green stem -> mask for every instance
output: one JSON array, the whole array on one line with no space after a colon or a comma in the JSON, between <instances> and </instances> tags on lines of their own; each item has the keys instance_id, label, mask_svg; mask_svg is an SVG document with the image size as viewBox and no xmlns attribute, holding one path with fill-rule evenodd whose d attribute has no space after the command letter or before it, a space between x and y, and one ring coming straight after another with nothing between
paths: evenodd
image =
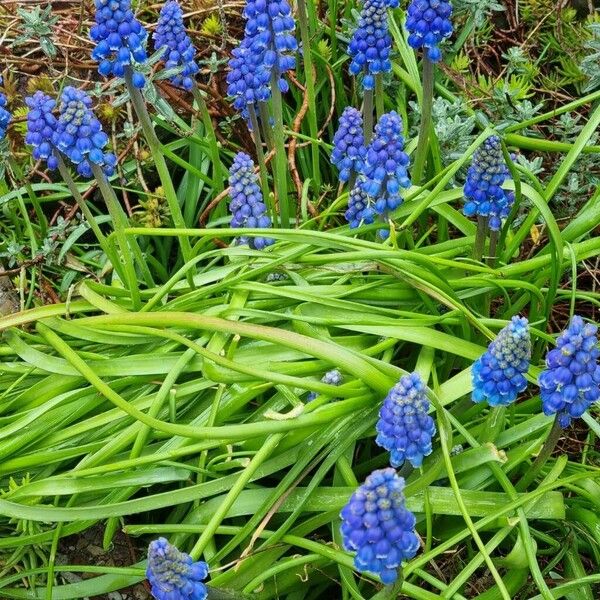
<instances>
[{"instance_id":1,"label":"green stem","mask_svg":"<svg viewBox=\"0 0 600 600\"><path fill-rule=\"evenodd\" d=\"M373 125L373 109L374 97L373 90L365 90L363 104L363 119L364 133L365 145L368 145L372 139L374 126Z\"/></svg>"},{"instance_id":2,"label":"green stem","mask_svg":"<svg viewBox=\"0 0 600 600\"><path fill-rule=\"evenodd\" d=\"M287 185L288 170L287 167L287 156L285 148L285 141L283 125L283 117L282 98L278 81L279 75L274 71L271 80L272 105L275 123L274 126L275 158L274 162L275 170L275 175L274 179L278 197L280 222L281 227L287 229L290 225L290 214L288 202Z\"/></svg>"},{"instance_id":3,"label":"green stem","mask_svg":"<svg viewBox=\"0 0 600 600\"><path fill-rule=\"evenodd\" d=\"M258 102L261 130L266 144L269 151L273 150L274 144L271 123L271 116L269 110L268 104L265 102Z\"/></svg>"},{"instance_id":4,"label":"green stem","mask_svg":"<svg viewBox=\"0 0 600 600\"><path fill-rule=\"evenodd\" d=\"M260 128L258 119L253 105L249 104L248 111L252 128L252 135L256 151L259 170L259 175L263 197L268 207L272 222L276 226L277 220L274 199L269 190L267 168L260 133Z\"/></svg>"},{"instance_id":5,"label":"green stem","mask_svg":"<svg viewBox=\"0 0 600 600\"><path fill-rule=\"evenodd\" d=\"M380 119L383 114L385 110L384 105L384 96L383 79L383 75L380 73L375 76L375 98L376 110L377 118Z\"/></svg>"},{"instance_id":6,"label":"green stem","mask_svg":"<svg viewBox=\"0 0 600 600\"><path fill-rule=\"evenodd\" d=\"M517 492L524 491L535 479L538 475L552 453L556 445L562 434L563 430L558 420L558 414L555 419L552 427L539 453L530 469L525 474L520 481L516 484L515 488Z\"/></svg>"},{"instance_id":7,"label":"green stem","mask_svg":"<svg viewBox=\"0 0 600 600\"><path fill-rule=\"evenodd\" d=\"M161 144L156 134L142 94L133 84L131 71L129 68L125 74L125 80L133 106L139 120L151 153L166 197L173 222L176 228L185 228L186 225L168 167L161 150ZM187 262L193 258L190 240L184 237L178 237L184 261ZM188 272L188 281L190 287L194 287L192 273Z\"/></svg>"},{"instance_id":8,"label":"green stem","mask_svg":"<svg viewBox=\"0 0 600 600\"><path fill-rule=\"evenodd\" d=\"M223 185L224 177L219 151L219 146L211 118L202 92L196 85L193 89L193 95L199 110L202 120L204 126L205 134L208 138L212 165L212 172L214 185L216 193L221 193L225 187Z\"/></svg>"},{"instance_id":9,"label":"green stem","mask_svg":"<svg viewBox=\"0 0 600 600\"><path fill-rule=\"evenodd\" d=\"M482 260L485 242L487 234L488 219L482 216L478 216L477 228L473 252L473 256L474 260L479 262Z\"/></svg>"},{"instance_id":10,"label":"green stem","mask_svg":"<svg viewBox=\"0 0 600 600\"><path fill-rule=\"evenodd\" d=\"M423 62L423 72L421 114L421 120L418 141L412 173L412 180L415 185L419 185L422 183L426 160L429 147L429 139L432 117L432 111L434 84L434 64L424 55Z\"/></svg>"},{"instance_id":11,"label":"green stem","mask_svg":"<svg viewBox=\"0 0 600 600\"><path fill-rule=\"evenodd\" d=\"M297 4L298 10L298 17L303 48L303 55L305 67L305 85L308 98L308 117L311 140L312 177L315 193L319 193L321 182L319 159L318 132L317 117L316 98L314 84L314 70L312 58L306 5L305 0L298 0Z\"/></svg>"},{"instance_id":12,"label":"green stem","mask_svg":"<svg viewBox=\"0 0 600 600\"><path fill-rule=\"evenodd\" d=\"M140 309L141 305L140 294L132 256L127 238L123 231L128 225L125 216L113 190L101 168L97 165L90 162L93 173L112 219L118 243L121 250L124 266L125 279L124 280L129 290L135 311Z\"/></svg>"},{"instance_id":13,"label":"green stem","mask_svg":"<svg viewBox=\"0 0 600 600\"><path fill-rule=\"evenodd\" d=\"M499 231L491 231L490 234L489 252L488 253L487 263L491 268L495 268L497 254L497 250L499 235Z\"/></svg>"}]
</instances>

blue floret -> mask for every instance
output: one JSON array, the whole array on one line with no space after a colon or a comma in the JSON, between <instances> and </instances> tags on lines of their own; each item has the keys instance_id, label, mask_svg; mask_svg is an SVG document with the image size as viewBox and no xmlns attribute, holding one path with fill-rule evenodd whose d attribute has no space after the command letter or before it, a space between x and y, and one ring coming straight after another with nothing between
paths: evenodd
<instances>
[{"instance_id":1,"label":"blue floret","mask_svg":"<svg viewBox=\"0 0 600 600\"><path fill-rule=\"evenodd\" d=\"M339 178L341 182L347 182L353 175L355 176L361 172L366 153L366 149L364 143L363 120L360 111L352 107L346 107L339 120L339 124L333 140L333 149L331 155L331 162L336 166L339 171Z\"/></svg>"},{"instance_id":2,"label":"blue floret","mask_svg":"<svg viewBox=\"0 0 600 600\"><path fill-rule=\"evenodd\" d=\"M525 390L527 386L525 375L529 367L531 355L531 345L528 321L525 317L514 316L509 324L500 331L497 336L490 344L486 352L476 360L472 368L472 377L473 387L472 398L474 402L487 401L490 406L506 406L515 401L519 393Z\"/></svg>"},{"instance_id":3,"label":"blue floret","mask_svg":"<svg viewBox=\"0 0 600 600\"><path fill-rule=\"evenodd\" d=\"M165 69L181 68L181 72L171 77L171 83L188 91L192 90L194 83L194 76L199 72L199 67L195 60L196 51L185 29L183 18L183 12L177 0L171 0L162 7L156 30L153 35L155 49L164 51L162 57L165 62Z\"/></svg>"},{"instance_id":4,"label":"blue floret","mask_svg":"<svg viewBox=\"0 0 600 600\"><path fill-rule=\"evenodd\" d=\"M146 79L136 66L145 63L147 59L145 45L147 33L131 11L131 0L95 0L95 24L90 31L90 39L97 44L92 52L92 58L99 63L98 72L105 77L112 75L123 78L128 68L132 69L132 80L135 87L142 88Z\"/></svg>"},{"instance_id":5,"label":"blue floret","mask_svg":"<svg viewBox=\"0 0 600 600\"><path fill-rule=\"evenodd\" d=\"M434 63L441 60L442 54L439 46L443 40L452 34L453 28L450 18L452 14L452 6L450 2L445 0L412 0L409 5L407 11L406 28L409 33L408 44L415 49L424 48L428 59Z\"/></svg>"},{"instance_id":6,"label":"blue floret","mask_svg":"<svg viewBox=\"0 0 600 600\"><path fill-rule=\"evenodd\" d=\"M391 584L396 581L402 561L412 558L418 550L419 542L414 530L416 521L413 513L406 509L404 501L404 479L398 476L392 467L375 471L369 475L364 483L357 489L341 512L341 531L345 550L357 552L353 563L360 572L371 572L379 575L384 584Z\"/></svg>"},{"instance_id":7,"label":"blue floret","mask_svg":"<svg viewBox=\"0 0 600 600\"><path fill-rule=\"evenodd\" d=\"M432 439L436 429L433 419L428 415L429 405L424 384L417 372L402 377L399 381L390 391L384 401L376 427L377 434L376 443L390 452L390 464L395 467L400 467L407 459L414 468L421 466L424 457L432 453Z\"/></svg>"},{"instance_id":8,"label":"blue floret","mask_svg":"<svg viewBox=\"0 0 600 600\"><path fill-rule=\"evenodd\" d=\"M402 202L400 192L402 188L408 188L411 184L407 169L409 162L409 157L404 151L404 142L402 121L397 112L393 111L382 115L375 128L374 136L367 149L366 158L360 183L362 189L373 202L373 207L376 213L383 215L398 208Z\"/></svg>"},{"instance_id":9,"label":"blue floret","mask_svg":"<svg viewBox=\"0 0 600 600\"><path fill-rule=\"evenodd\" d=\"M208 594L206 586L203 582L208 576L208 567L206 563L201 561L195 562L188 554L181 552L164 538L160 538L150 543L148 551L148 560L146 574L147 578L150 583L152 596L157 600L205 600Z\"/></svg>"},{"instance_id":10,"label":"blue floret","mask_svg":"<svg viewBox=\"0 0 600 600\"><path fill-rule=\"evenodd\" d=\"M475 153L470 167L467 174L467 179L464 186L465 204L462 212L467 216L479 216L489 218L489 229L497 232L501 227L501 221L507 217L514 202L514 193L501 188L509 173L503 154L500 139L496 136L490 136Z\"/></svg>"},{"instance_id":11,"label":"blue floret","mask_svg":"<svg viewBox=\"0 0 600 600\"><path fill-rule=\"evenodd\" d=\"M543 410L546 415L558 415L559 424L564 428L568 426L573 418L581 417L590 406L600 398L600 367L598 363L600 352L598 348L597 326L584 322L580 316L573 316L568 328L557 338L557 347L549 351L546 357L546 369L540 374L538 382L540 387Z\"/></svg>"},{"instance_id":12,"label":"blue floret","mask_svg":"<svg viewBox=\"0 0 600 600\"><path fill-rule=\"evenodd\" d=\"M9 124L12 118L10 111L6 110L7 102L6 97L0 92L0 140L4 138ZM2 79L0 76L0 84L2 84Z\"/></svg>"},{"instance_id":13,"label":"blue floret","mask_svg":"<svg viewBox=\"0 0 600 600\"><path fill-rule=\"evenodd\" d=\"M348 47L348 53L352 60L349 69L352 75L363 74L362 86L366 90L372 90L375 85L375 75L392 71L390 57L392 40L389 31L387 9L396 3L383 0L365 0L360 15L357 27L353 34Z\"/></svg>"},{"instance_id":14,"label":"blue floret","mask_svg":"<svg viewBox=\"0 0 600 600\"><path fill-rule=\"evenodd\" d=\"M92 102L91 98L84 92L69 86L64 89L61 100L60 115L52 139L52 144L75 165L79 174L86 178L90 178L93 176L91 164L99 165L107 176L111 176L114 172L117 161L115 155L104 150L109 141L108 137L102 130L102 126L91 110Z\"/></svg>"},{"instance_id":15,"label":"blue floret","mask_svg":"<svg viewBox=\"0 0 600 600\"><path fill-rule=\"evenodd\" d=\"M58 167L58 161L54 152L53 137L57 128L58 122L53 113L56 103L54 99L38 90L34 95L26 98L25 102L29 109L27 116L27 132L25 138L26 143L33 147L32 155L35 160L47 161L48 168L55 169Z\"/></svg>"},{"instance_id":16,"label":"blue floret","mask_svg":"<svg viewBox=\"0 0 600 600\"><path fill-rule=\"evenodd\" d=\"M241 152L235 156L229 172L229 180L231 201L229 207L232 215L231 228L270 228L272 224L266 210L257 177L254 173L254 164L249 155ZM252 248L260 250L272 244L274 240L270 238L242 236L237 241L241 244L249 244Z\"/></svg>"}]
</instances>

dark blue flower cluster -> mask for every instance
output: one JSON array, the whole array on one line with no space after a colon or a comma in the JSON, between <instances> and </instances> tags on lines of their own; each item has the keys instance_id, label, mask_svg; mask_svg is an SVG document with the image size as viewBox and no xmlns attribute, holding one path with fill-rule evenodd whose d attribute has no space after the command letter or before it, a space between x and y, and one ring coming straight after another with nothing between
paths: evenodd
<instances>
[{"instance_id":1,"label":"dark blue flower cluster","mask_svg":"<svg viewBox=\"0 0 600 600\"><path fill-rule=\"evenodd\" d=\"M406 28L409 33L408 44L415 49L425 48L427 57L433 63L440 61L442 56L439 44L452 34L453 28L450 18L452 13L452 4L446 0L412 0L408 7L407 12Z\"/></svg>"},{"instance_id":2,"label":"dark blue flower cluster","mask_svg":"<svg viewBox=\"0 0 600 600\"><path fill-rule=\"evenodd\" d=\"M345 213L345 218L349 223L351 228L355 228L363 224L371 224L374 222L376 213L373 207L373 203L362 188L359 181L350 192L348 202L348 207Z\"/></svg>"},{"instance_id":3,"label":"dark blue flower cluster","mask_svg":"<svg viewBox=\"0 0 600 600\"><path fill-rule=\"evenodd\" d=\"M540 374L538 382L540 387L543 411L547 415L557 414L560 425L564 428L570 424L571 419L581 417L591 404L600 399L600 368L598 361L600 354L598 347L597 326L584 322L580 316L574 316L568 327L557 339L557 347L548 352L546 359L546 369Z\"/></svg>"},{"instance_id":4,"label":"dark blue flower cluster","mask_svg":"<svg viewBox=\"0 0 600 600\"><path fill-rule=\"evenodd\" d=\"M487 351L474 362L472 369L472 379L473 385L472 398L474 402L487 401L490 406L506 406L515 401L518 394L526 389L527 383L524 376L529 367L531 355L531 344L528 321L525 317L514 316L509 324L502 329L488 347Z\"/></svg>"},{"instance_id":5,"label":"dark blue flower cluster","mask_svg":"<svg viewBox=\"0 0 600 600\"><path fill-rule=\"evenodd\" d=\"M5 137L8 126L11 120L11 114L6 109L7 101L5 96L0 92L0 140ZM0 86L2 83L2 79L0 76Z\"/></svg>"},{"instance_id":6,"label":"dark blue flower cluster","mask_svg":"<svg viewBox=\"0 0 600 600\"><path fill-rule=\"evenodd\" d=\"M271 220L267 214L257 177L254 172L254 165L251 157L240 151L235 157L229 172L229 180L231 201L229 207L232 215L231 226L235 228L271 228ZM260 250L273 243L272 238L241 236L237 242L241 244L249 244L252 248Z\"/></svg>"},{"instance_id":7,"label":"dark blue flower cluster","mask_svg":"<svg viewBox=\"0 0 600 600\"><path fill-rule=\"evenodd\" d=\"M425 387L418 373L413 373L402 377L399 381L390 391L385 399L379 414L379 419L376 425L377 436L376 443L390 452L390 465L398 467L408 460L414 468L421 466L424 457L432 453L432 439L436 429L433 419L428 415L429 405Z\"/></svg>"},{"instance_id":8,"label":"dark blue flower cluster","mask_svg":"<svg viewBox=\"0 0 600 600\"><path fill-rule=\"evenodd\" d=\"M337 386L341 385L343 379L340 370L334 369L325 373L325 375L321 378L321 382L331 385ZM317 396L316 392L312 392L308 395L307 400L308 402L313 401Z\"/></svg>"},{"instance_id":9,"label":"dark blue flower cluster","mask_svg":"<svg viewBox=\"0 0 600 600\"><path fill-rule=\"evenodd\" d=\"M286 72L295 68L295 56L298 46L294 33L295 25L288 0L249 0L243 13L246 20L245 35L239 46L233 50L229 64L230 72L227 77L228 94L234 98L234 105L247 119L247 106L266 101L270 98L272 78L276 80L279 88L283 93L289 89L288 82L282 77Z\"/></svg>"},{"instance_id":10,"label":"dark blue flower cluster","mask_svg":"<svg viewBox=\"0 0 600 600\"><path fill-rule=\"evenodd\" d=\"M194 75L199 72L199 67L195 60L196 50L186 32L183 19L183 12L177 0L171 0L165 4L161 10L156 30L153 35L154 45L157 50L163 49L163 57L166 69L180 68L181 72L171 77L171 82L175 85L189 91L194 87Z\"/></svg>"},{"instance_id":11,"label":"dark blue flower cluster","mask_svg":"<svg viewBox=\"0 0 600 600\"><path fill-rule=\"evenodd\" d=\"M350 73L356 76L363 73L362 85L365 90L372 90L375 85L375 75L392 71L390 57L392 41L389 31L387 8L396 4L394 1L390 4L389 0L365 0L360 15L358 24L353 34L348 47L348 53L352 60L349 69Z\"/></svg>"},{"instance_id":12,"label":"dark blue flower cluster","mask_svg":"<svg viewBox=\"0 0 600 600\"><path fill-rule=\"evenodd\" d=\"M347 182L352 176L360 173L366 154L366 148L364 144L363 119L361 112L353 107L346 107L339 120L339 124L333 140L333 149L331 155L331 162L338 168L340 181Z\"/></svg>"},{"instance_id":13,"label":"dark blue flower cluster","mask_svg":"<svg viewBox=\"0 0 600 600\"><path fill-rule=\"evenodd\" d=\"M363 190L374 202L374 209L379 214L384 214L397 208L403 202L400 193L401 188L408 188L411 184L407 169L409 162L409 156L403 151L404 147L403 129L401 117L394 111L381 116L375 128L374 136L368 147L363 172L364 178L359 182Z\"/></svg>"},{"instance_id":14,"label":"dark blue flower cluster","mask_svg":"<svg viewBox=\"0 0 600 600\"><path fill-rule=\"evenodd\" d=\"M131 0L95 0L96 13L95 18L96 24L90 29L90 38L96 44L91 57L99 63L99 73L107 77L111 75L122 78L128 68L132 69L132 80L135 87L142 88L145 82L143 74L136 70L135 65L144 63L147 58L145 47L147 33L131 11Z\"/></svg>"},{"instance_id":15,"label":"dark blue flower cluster","mask_svg":"<svg viewBox=\"0 0 600 600\"><path fill-rule=\"evenodd\" d=\"M65 155L76 165L78 174L90 179L93 175L90 162L102 168L106 176L111 176L114 172L117 161L113 153L103 152L108 142L108 137L102 130L102 126L91 110L92 102L91 98L84 92L69 86L64 89L61 100L60 114L52 140L53 145Z\"/></svg>"},{"instance_id":16,"label":"dark blue flower cluster","mask_svg":"<svg viewBox=\"0 0 600 600\"><path fill-rule=\"evenodd\" d=\"M405 507L404 494L404 479L398 476L392 467L372 472L363 484L357 489L341 512L341 530L344 546L349 551L357 551L353 562L358 570L377 573L385 584L391 584L396 581L402 561L412 558L418 550L419 542L414 530L416 521L414 515Z\"/></svg>"},{"instance_id":17,"label":"dark blue flower cluster","mask_svg":"<svg viewBox=\"0 0 600 600\"><path fill-rule=\"evenodd\" d=\"M501 227L501 220L507 217L514 202L514 193L506 191L501 187L509 173L503 154L500 139L496 136L490 136L475 153L470 167L467 174L467 179L464 186L465 202L463 211L466 216L476 216L489 217L489 229L497 232Z\"/></svg>"},{"instance_id":18,"label":"dark blue flower cluster","mask_svg":"<svg viewBox=\"0 0 600 600\"><path fill-rule=\"evenodd\" d=\"M163 537L151 542L148 549L148 558L146 575L151 587L151 593L156 600L205 600L208 594L207 589L203 581L208 575L208 567L206 563L201 561L196 562L187 554L180 551Z\"/></svg>"},{"instance_id":19,"label":"dark blue flower cluster","mask_svg":"<svg viewBox=\"0 0 600 600\"><path fill-rule=\"evenodd\" d=\"M53 113L56 104L55 100L41 91L37 91L34 95L26 98L25 102L29 109L27 116L27 132L25 138L26 143L33 146L32 156L36 160L42 160L47 162L48 168L55 169L58 167L58 161L53 151L53 139L57 126L57 120Z\"/></svg>"}]
</instances>

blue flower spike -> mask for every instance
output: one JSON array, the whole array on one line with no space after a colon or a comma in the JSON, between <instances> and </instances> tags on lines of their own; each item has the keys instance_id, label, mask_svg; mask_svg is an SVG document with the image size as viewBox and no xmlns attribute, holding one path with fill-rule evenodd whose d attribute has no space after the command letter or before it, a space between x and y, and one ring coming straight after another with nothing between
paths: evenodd
<instances>
[{"instance_id":1,"label":"blue flower spike","mask_svg":"<svg viewBox=\"0 0 600 600\"><path fill-rule=\"evenodd\" d=\"M392 41L389 31L387 8L397 6L397 2L386 0L365 0L360 13L358 24L351 38L348 48L348 54L352 60L348 71L355 76L363 73L362 85L365 90L372 90L375 86L375 75L392 71L390 57Z\"/></svg>"},{"instance_id":2,"label":"blue flower spike","mask_svg":"<svg viewBox=\"0 0 600 600\"><path fill-rule=\"evenodd\" d=\"M404 479L398 476L392 467L372 472L365 481L353 494L341 513L341 531L345 550L357 552L353 562L358 571L376 573L386 585L392 584L397 580L402 561L414 557L419 547L419 541L415 532L416 517L405 507L404 490L405 484Z\"/></svg>"},{"instance_id":3,"label":"blue flower spike","mask_svg":"<svg viewBox=\"0 0 600 600\"><path fill-rule=\"evenodd\" d=\"M491 136L485 140L482 146L478 148L473 157L472 163L467 173L467 179L464 186L465 204L462 212L467 216L479 216L489 218L489 228L493 231L501 230L502 220L508 216L515 199L514 193L505 190L501 187L509 174L502 150L500 138L496 136Z\"/></svg>"},{"instance_id":4,"label":"blue flower spike","mask_svg":"<svg viewBox=\"0 0 600 600\"><path fill-rule=\"evenodd\" d=\"M0 92L0 141L5 137L8 126L12 118L10 112L6 109L7 103L6 97ZM2 83L2 77L0 77L0 86Z\"/></svg>"},{"instance_id":5,"label":"blue flower spike","mask_svg":"<svg viewBox=\"0 0 600 600\"><path fill-rule=\"evenodd\" d=\"M353 107L346 107L343 112L339 120L339 124L333 140L333 149L331 155L331 162L339 171L339 178L341 182L347 182L352 176L356 176L361 172L366 153L366 148L364 142L363 120L361 112Z\"/></svg>"},{"instance_id":6,"label":"blue flower spike","mask_svg":"<svg viewBox=\"0 0 600 600\"><path fill-rule=\"evenodd\" d=\"M109 141L108 136L102 131L102 127L91 108L93 100L84 92L69 86L64 89L61 99L60 114L52 139L52 144L75 165L79 174L87 179L93 176L91 164L100 166L108 178L114 173L117 162L115 155L104 150Z\"/></svg>"},{"instance_id":7,"label":"blue flower spike","mask_svg":"<svg viewBox=\"0 0 600 600\"><path fill-rule=\"evenodd\" d=\"M161 10L156 30L153 35L155 50L163 50L163 57L166 69L180 68L181 72L170 78L171 82L176 86L191 92L194 85L194 77L199 71L199 67L195 60L196 51L186 31L183 19L183 11L177 0L171 0L165 4Z\"/></svg>"},{"instance_id":8,"label":"blue flower spike","mask_svg":"<svg viewBox=\"0 0 600 600\"><path fill-rule=\"evenodd\" d=\"M530 364L531 354L531 342L528 322L526 318L518 316L514 316L507 326L502 329L488 347L487 351L479 358L475 362L472 368L472 379L473 385L472 398L474 402L487 401L490 406L507 406L516 400L518 394L526 389L527 383L525 376Z\"/></svg>"},{"instance_id":9,"label":"blue flower spike","mask_svg":"<svg viewBox=\"0 0 600 600\"><path fill-rule=\"evenodd\" d=\"M327 384L337 386L341 385L343 378L341 373L338 369L334 369L325 373L325 375L321 378L321 382ZM314 392L310 392L307 398L307 401L310 402L314 400L318 395Z\"/></svg>"},{"instance_id":10,"label":"blue flower spike","mask_svg":"<svg viewBox=\"0 0 600 600\"><path fill-rule=\"evenodd\" d=\"M453 27L450 18L452 14L452 7L451 2L444 0L412 0L409 5L407 11L406 28L409 33L408 42L413 49L424 49L427 57L433 63L439 62L443 56L439 45L453 33Z\"/></svg>"},{"instance_id":11,"label":"blue flower spike","mask_svg":"<svg viewBox=\"0 0 600 600\"><path fill-rule=\"evenodd\" d=\"M426 388L417 372L402 377L396 385L389 392L383 403L376 426L377 435L376 443L390 452L390 464L395 467L400 467L406 460L415 468L422 466L423 458L432 453L432 439L436 431L435 424L432 417L428 415L429 403L426 394Z\"/></svg>"},{"instance_id":12,"label":"blue flower spike","mask_svg":"<svg viewBox=\"0 0 600 600\"><path fill-rule=\"evenodd\" d=\"M408 172L409 158L404 151L404 143L402 119L394 110L381 116L375 127L374 137L367 148L366 158L363 170L364 178L361 179L361 187L368 197L373 200L375 212L380 215L385 215L399 207L403 200L400 194L401 189L410 187L411 183Z\"/></svg>"},{"instance_id":13,"label":"blue flower spike","mask_svg":"<svg viewBox=\"0 0 600 600\"><path fill-rule=\"evenodd\" d=\"M588 408L600 398L600 367L598 360L600 353L598 347L597 326L590 323L585 323L580 316L573 316L568 327L557 339L557 347L549 351L546 357L546 369L540 374L538 382L540 387L543 412L548 416L557 415L560 426L564 428L568 427L572 419L581 417Z\"/></svg>"},{"instance_id":14,"label":"blue flower spike","mask_svg":"<svg viewBox=\"0 0 600 600\"><path fill-rule=\"evenodd\" d=\"M257 108L257 103L268 101L271 96L271 83L274 78L280 90L285 93L290 87L284 77L285 73L295 68L296 62L295 56L298 46L295 36L295 23L288 0L248 0L243 13L246 20L245 35L239 46L233 50L229 65L230 71L227 77L228 94L233 97L234 107L241 112L244 117L248 119L248 105Z\"/></svg>"},{"instance_id":15,"label":"blue flower spike","mask_svg":"<svg viewBox=\"0 0 600 600\"><path fill-rule=\"evenodd\" d=\"M53 170L58 167L58 160L54 153L53 138L57 128L58 122L53 112L55 108L56 104L55 100L41 91L37 91L33 96L28 97L24 100L28 108L27 121L27 132L25 138L26 143L33 147L32 155L35 160L45 161L49 169Z\"/></svg>"},{"instance_id":16,"label":"blue flower spike","mask_svg":"<svg viewBox=\"0 0 600 600\"><path fill-rule=\"evenodd\" d=\"M229 180L231 201L229 207L232 215L231 228L270 228L272 224L266 210L261 191L258 183L258 179L254 172L254 164L250 156L240 151L235 157L229 172ZM248 244L252 249L261 250L274 242L273 238L241 236L238 240L238 244Z\"/></svg>"},{"instance_id":17,"label":"blue flower spike","mask_svg":"<svg viewBox=\"0 0 600 600\"><path fill-rule=\"evenodd\" d=\"M148 559L146 575L151 587L151 593L155 600L206 600L208 593L204 581L208 575L208 565L201 561L196 562L187 554L180 551L164 538L160 538L150 543L148 551Z\"/></svg>"},{"instance_id":18,"label":"blue flower spike","mask_svg":"<svg viewBox=\"0 0 600 600\"><path fill-rule=\"evenodd\" d=\"M139 66L146 62L147 56L145 45L147 33L141 24L135 17L131 9L131 0L95 0L95 24L90 31L90 39L97 44L92 52L92 58L99 63L98 72L105 77L113 75L117 77L124 77L127 69L131 69L133 86L140 89L144 87L145 83L144 75L139 71Z\"/></svg>"},{"instance_id":19,"label":"blue flower spike","mask_svg":"<svg viewBox=\"0 0 600 600\"><path fill-rule=\"evenodd\" d=\"M348 207L345 213L345 217L351 228L356 228L363 224L366 225L374 223L376 214L372 201L363 189L360 182L357 182L349 194Z\"/></svg>"}]
</instances>

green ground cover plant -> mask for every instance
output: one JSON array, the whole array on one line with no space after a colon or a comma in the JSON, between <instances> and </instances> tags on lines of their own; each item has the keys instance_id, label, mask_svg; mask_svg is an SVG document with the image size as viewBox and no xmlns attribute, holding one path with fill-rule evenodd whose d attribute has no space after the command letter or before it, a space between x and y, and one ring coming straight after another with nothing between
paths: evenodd
<instances>
[{"instance_id":1,"label":"green ground cover plant","mask_svg":"<svg viewBox=\"0 0 600 600\"><path fill-rule=\"evenodd\" d=\"M98 0L35 6L14 1L1 5L0 189L0 598L312 599L349 598L592 600L600 595L598 412L600 372L596 318L600 248L597 174L599 155L598 25L594 5L551 7L544 1L527 3L367 0L362 3L259 0L230 4Z\"/></svg>"}]
</instances>

